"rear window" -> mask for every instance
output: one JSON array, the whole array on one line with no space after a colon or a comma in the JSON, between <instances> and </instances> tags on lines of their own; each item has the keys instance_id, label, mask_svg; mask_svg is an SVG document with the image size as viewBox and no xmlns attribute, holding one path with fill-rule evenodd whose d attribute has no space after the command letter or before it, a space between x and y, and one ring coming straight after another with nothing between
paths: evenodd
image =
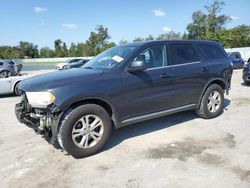
<instances>
[{"instance_id":1,"label":"rear window","mask_svg":"<svg viewBox=\"0 0 250 188\"><path fill-rule=\"evenodd\" d=\"M169 45L170 49L170 53L172 58L171 59L171 65L185 64L189 63L196 62L200 61L200 58L195 49L191 44L171 44Z\"/></svg>"},{"instance_id":2,"label":"rear window","mask_svg":"<svg viewBox=\"0 0 250 188\"><path fill-rule=\"evenodd\" d=\"M235 59L240 59L241 58L241 54L238 52L232 52L234 53L229 53L230 58Z\"/></svg>"},{"instance_id":3,"label":"rear window","mask_svg":"<svg viewBox=\"0 0 250 188\"><path fill-rule=\"evenodd\" d=\"M222 59L226 58L226 57L222 50L216 46L212 45L205 44L201 44L199 45L202 50L206 55L208 58L213 60L216 59Z\"/></svg>"}]
</instances>

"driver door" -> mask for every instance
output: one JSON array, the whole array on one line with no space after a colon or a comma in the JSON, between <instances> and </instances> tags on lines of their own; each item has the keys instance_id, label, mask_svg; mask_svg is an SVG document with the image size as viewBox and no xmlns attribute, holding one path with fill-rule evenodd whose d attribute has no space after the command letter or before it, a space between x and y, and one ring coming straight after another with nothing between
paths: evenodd
<instances>
[{"instance_id":1,"label":"driver door","mask_svg":"<svg viewBox=\"0 0 250 188\"><path fill-rule=\"evenodd\" d=\"M171 84L172 80L171 69L172 68L166 67L167 62L166 45L156 45L145 49L139 54L135 60L140 59L145 59L146 69L147 70L135 72L124 72L123 80L124 92L123 97L127 102L123 104L123 113L125 113L121 116L125 119L138 116L152 113L167 109L173 107L173 92Z\"/></svg>"}]
</instances>

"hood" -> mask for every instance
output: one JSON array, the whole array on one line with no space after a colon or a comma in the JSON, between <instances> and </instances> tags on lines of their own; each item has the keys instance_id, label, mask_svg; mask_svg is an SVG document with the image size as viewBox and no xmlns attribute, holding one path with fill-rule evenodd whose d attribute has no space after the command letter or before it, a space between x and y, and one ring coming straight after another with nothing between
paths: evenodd
<instances>
[{"instance_id":1,"label":"hood","mask_svg":"<svg viewBox=\"0 0 250 188\"><path fill-rule=\"evenodd\" d=\"M52 89L66 85L71 84L78 82L84 82L86 81L95 79L99 77L103 72L102 70L98 69L92 69L77 68L73 69L65 70L61 71L57 71L40 75L30 78L23 80L20 84L19 89L26 92L27 91L40 91Z\"/></svg>"}]
</instances>

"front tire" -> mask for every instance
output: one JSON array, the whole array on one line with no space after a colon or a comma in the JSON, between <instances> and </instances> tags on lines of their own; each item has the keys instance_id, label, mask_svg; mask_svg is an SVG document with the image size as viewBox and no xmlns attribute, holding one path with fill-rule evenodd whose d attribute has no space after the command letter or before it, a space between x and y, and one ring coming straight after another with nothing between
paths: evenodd
<instances>
[{"instance_id":1,"label":"front tire","mask_svg":"<svg viewBox=\"0 0 250 188\"><path fill-rule=\"evenodd\" d=\"M216 84L211 84L206 90L203 96L199 106L196 110L196 114L201 117L205 119L209 119L214 118L221 114L223 109L224 103L224 91L220 86Z\"/></svg>"},{"instance_id":2,"label":"front tire","mask_svg":"<svg viewBox=\"0 0 250 188\"><path fill-rule=\"evenodd\" d=\"M71 155L76 158L81 158L89 156L97 153L101 150L108 140L111 135L112 129L112 124L111 119L109 115L105 109L98 105L92 104L86 104L76 108L71 111L63 118L58 134L58 141L62 148Z\"/></svg>"},{"instance_id":3,"label":"front tire","mask_svg":"<svg viewBox=\"0 0 250 188\"><path fill-rule=\"evenodd\" d=\"M246 85L250 85L250 82L249 81L245 81L244 79L244 84Z\"/></svg>"}]
</instances>

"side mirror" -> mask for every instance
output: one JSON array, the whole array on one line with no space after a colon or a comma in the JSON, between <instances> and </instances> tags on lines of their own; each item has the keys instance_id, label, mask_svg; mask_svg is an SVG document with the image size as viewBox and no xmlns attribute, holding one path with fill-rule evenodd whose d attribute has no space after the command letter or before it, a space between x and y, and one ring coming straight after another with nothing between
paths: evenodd
<instances>
[{"instance_id":1,"label":"side mirror","mask_svg":"<svg viewBox=\"0 0 250 188\"><path fill-rule=\"evenodd\" d=\"M140 60L137 60L133 61L130 65L127 70L129 71L127 72L131 72L144 71L146 69L145 62L146 61Z\"/></svg>"}]
</instances>

